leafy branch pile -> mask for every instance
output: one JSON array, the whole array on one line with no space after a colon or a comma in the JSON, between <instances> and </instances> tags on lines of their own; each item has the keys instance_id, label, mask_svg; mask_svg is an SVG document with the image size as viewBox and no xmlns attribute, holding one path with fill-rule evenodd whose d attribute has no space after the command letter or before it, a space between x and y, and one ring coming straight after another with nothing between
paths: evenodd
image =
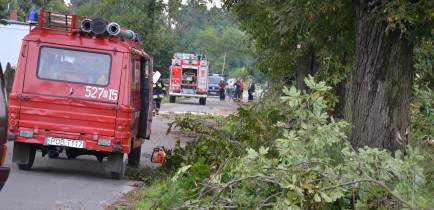
<instances>
[{"instance_id":1,"label":"leafy branch pile","mask_svg":"<svg viewBox=\"0 0 434 210\"><path fill-rule=\"evenodd\" d=\"M427 143L427 141L423 141L423 138L429 136L434 136L434 93L429 87L421 85L414 85L413 90L413 102L411 106L412 134L412 144L421 147L421 151L425 159L422 163L425 169L426 178L427 182L426 187L422 190L428 194L432 194L434 191L434 146Z\"/></svg>"},{"instance_id":2,"label":"leafy branch pile","mask_svg":"<svg viewBox=\"0 0 434 210\"><path fill-rule=\"evenodd\" d=\"M174 150L173 158L178 153L189 157L183 159L181 166L172 179L163 182L159 181L150 187L149 192L143 195L143 202L138 203L136 207L143 208L161 208L188 209L192 208L215 209L225 208L244 209L258 209L265 208L286 209L375 208L386 208L390 209L407 208L413 209L426 207L433 204L420 190L424 185L425 181L420 163L423 158L417 148L407 147L407 152L403 155L399 150L395 154L366 147L355 152L348 142L345 133L350 125L343 121L337 122L326 114L327 104L323 97L330 89L323 82L315 83L312 77L305 79L306 84L313 90L310 94L304 94L292 87L284 90L279 100L262 100L261 104L250 105L241 107L238 113L226 119L227 125L223 119L218 119L219 128L208 130L183 150L179 148ZM186 120L179 120L176 124L181 125ZM260 122L264 116L269 116L266 121ZM210 154L202 154L205 150Z\"/></svg>"}]
</instances>

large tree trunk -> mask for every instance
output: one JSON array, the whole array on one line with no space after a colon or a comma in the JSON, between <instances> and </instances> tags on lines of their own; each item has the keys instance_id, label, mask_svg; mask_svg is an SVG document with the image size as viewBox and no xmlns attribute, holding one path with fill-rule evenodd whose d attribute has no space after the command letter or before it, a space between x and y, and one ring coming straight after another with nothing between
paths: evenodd
<instances>
[{"instance_id":1,"label":"large tree trunk","mask_svg":"<svg viewBox=\"0 0 434 210\"><path fill-rule=\"evenodd\" d=\"M303 79L309 75L314 76L318 71L319 67L318 63L316 59L316 54L315 49L312 45L308 45L302 56L300 56L297 60L295 72L296 72L296 85L297 89L301 90L305 90L309 92L307 87Z\"/></svg>"},{"instance_id":2,"label":"large tree trunk","mask_svg":"<svg viewBox=\"0 0 434 210\"><path fill-rule=\"evenodd\" d=\"M351 143L355 149L367 146L394 151L398 149L404 149L405 145L409 142L408 134L409 130L409 111L411 91L412 65L413 49L411 43L397 31L387 33L385 32L387 24L373 17L373 11L376 7L381 6L381 1L377 1L355 0L356 47L355 50L353 82L353 125Z\"/></svg>"}]
</instances>

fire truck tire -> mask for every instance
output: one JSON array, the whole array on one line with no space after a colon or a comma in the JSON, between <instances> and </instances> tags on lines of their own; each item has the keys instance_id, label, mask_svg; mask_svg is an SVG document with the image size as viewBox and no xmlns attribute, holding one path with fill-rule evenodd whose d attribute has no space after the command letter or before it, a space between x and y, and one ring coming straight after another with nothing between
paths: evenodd
<instances>
[{"instance_id":1,"label":"fire truck tire","mask_svg":"<svg viewBox=\"0 0 434 210\"><path fill-rule=\"evenodd\" d=\"M199 104L202 105L206 105L206 98L200 98L199 100Z\"/></svg>"},{"instance_id":2,"label":"fire truck tire","mask_svg":"<svg viewBox=\"0 0 434 210\"><path fill-rule=\"evenodd\" d=\"M59 157L60 153L55 151L49 151L48 153L48 157L52 159L55 159Z\"/></svg>"},{"instance_id":3,"label":"fire truck tire","mask_svg":"<svg viewBox=\"0 0 434 210\"><path fill-rule=\"evenodd\" d=\"M136 148L133 148L129 154L128 155L128 165L131 166L136 167L138 166L140 162L141 152L141 146L140 146Z\"/></svg>"},{"instance_id":4,"label":"fire truck tire","mask_svg":"<svg viewBox=\"0 0 434 210\"><path fill-rule=\"evenodd\" d=\"M36 153L36 149L33 145L29 145L28 154L28 162L23 164L17 164L20 171L21 170L30 170L32 168L34 161Z\"/></svg>"},{"instance_id":5,"label":"fire truck tire","mask_svg":"<svg viewBox=\"0 0 434 210\"><path fill-rule=\"evenodd\" d=\"M172 103L175 103L176 101L176 96L170 96L169 100L171 104Z\"/></svg>"}]
</instances>

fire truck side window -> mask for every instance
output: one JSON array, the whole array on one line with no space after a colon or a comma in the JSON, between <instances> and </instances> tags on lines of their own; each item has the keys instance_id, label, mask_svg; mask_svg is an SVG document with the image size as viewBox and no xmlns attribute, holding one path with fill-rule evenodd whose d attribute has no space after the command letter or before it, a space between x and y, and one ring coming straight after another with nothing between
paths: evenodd
<instances>
[{"instance_id":1,"label":"fire truck side window","mask_svg":"<svg viewBox=\"0 0 434 210\"><path fill-rule=\"evenodd\" d=\"M142 59L142 74L144 74L145 78L149 78L150 61L148 60L146 60Z\"/></svg>"},{"instance_id":2,"label":"fire truck side window","mask_svg":"<svg viewBox=\"0 0 434 210\"><path fill-rule=\"evenodd\" d=\"M149 77L150 65L150 61L145 59L146 58L141 58L141 70L140 68L141 73L141 77L140 82L141 82L140 87L141 90L149 89L148 84L149 86Z\"/></svg>"},{"instance_id":3,"label":"fire truck side window","mask_svg":"<svg viewBox=\"0 0 434 210\"><path fill-rule=\"evenodd\" d=\"M108 54L73 50L48 47L42 47L39 56L37 76L41 79L60 81L67 82L88 84L102 86L107 86L109 81L111 62L112 57Z\"/></svg>"},{"instance_id":4,"label":"fire truck side window","mask_svg":"<svg viewBox=\"0 0 434 210\"><path fill-rule=\"evenodd\" d=\"M134 90L139 90L140 86L140 60L132 60L131 63L131 70L132 74L131 89Z\"/></svg>"}]
</instances>

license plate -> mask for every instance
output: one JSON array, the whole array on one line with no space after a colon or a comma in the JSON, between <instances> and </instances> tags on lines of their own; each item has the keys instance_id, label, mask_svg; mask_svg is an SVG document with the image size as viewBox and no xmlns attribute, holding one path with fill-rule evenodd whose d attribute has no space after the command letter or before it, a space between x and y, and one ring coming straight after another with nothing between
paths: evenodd
<instances>
[{"instance_id":1,"label":"license plate","mask_svg":"<svg viewBox=\"0 0 434 210\"><path fill-rule=\"evenodd\" d=\"M80 148L84 148L84 141L78 140L74 140L62 138L51 137L47 137L46 140L46 145L64 146L69 147Z\"/></svg>"},{"instance_id":2,"label":"license plate","mask_svg":"<svg viewBox=\"0 0 434 210\"><path fill-rule=\"evenodd\" d=\"M210 92L210 94L212 94L216 95L218 93L216 92Z\"/></svg>"}]
</instances>

